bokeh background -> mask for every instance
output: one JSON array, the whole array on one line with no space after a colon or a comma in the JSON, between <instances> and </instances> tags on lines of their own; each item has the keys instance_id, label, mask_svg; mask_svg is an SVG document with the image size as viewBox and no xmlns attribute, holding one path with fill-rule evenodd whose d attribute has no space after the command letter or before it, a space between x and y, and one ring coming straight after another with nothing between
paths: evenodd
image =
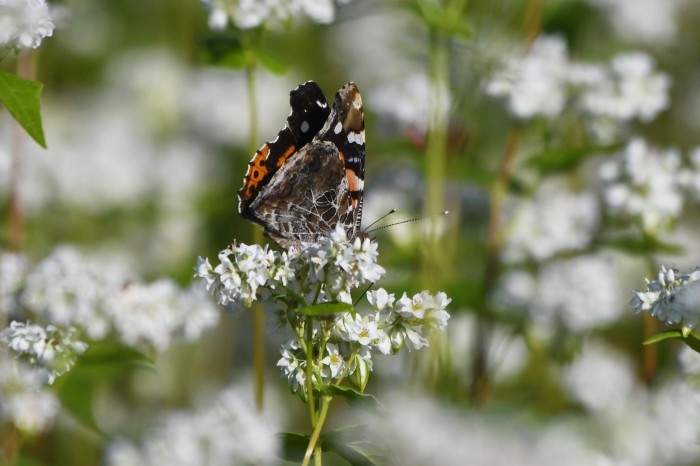
<instances>
[{"instance_id":1,"label":"bokeh background","mask_svg":"<svg viewBox=\"0 0 700 466\"><path fill-rule=\"evenodd\" d=\"M662 264L687 272L700 264L699 203L700 195L700 4L693 0L406 0L299 1L53 0L49 3L56 27L40 48L5 57L0 68L43 82L42 115L48 150L18 136L8 112L0 111L0 238L3 251L20 250L30 277L45 264L64 264L53 272L56 284L73 273L76 297L91 283L81 272L99 276L119 272L133 281L188 289L198 256L213 258L232 241L254 242L256 227L237 216L237 193L253 150L278 134L289 112L289 91L308 79L318 82L330 100L344 83L354 80L363 95L366 126L365 226L395 208L384 224L427 215L426 219L375 231L386 278L379 285L393 292L445 291L451 299L448 332L434 336L427 351L378 358L367 391L376 395L385 409L366 411L337 401L331 412L330 427L367 425L347 434L383 464L680 465L700 463L700 400L693 379L700 369L697 354L672 342L642 346L663 325L629 306L633 290L643 290ZM282 339L270 322L266 334L266 404L262 421L253 413L251 315L232 316L210 307L206 319L185 306L180 320L203 318L197 329L159 345L149 341L149 364L131 364L72 383L70 395L60 385L47 388L64 406L25 432L5 413L2 447L20 464L282 464L274 432L307 432L306 411L275 368ZM169 320L168 312L124 325L142 327ZM246 405L251 418L231 420L220 413ZM221 446L245 444L243 457ZM13 187L13 160L22 161ZM326 464L348 464L331 453ZM5 286L18 273L4 272Z\"/></svg>"}]
</instances>

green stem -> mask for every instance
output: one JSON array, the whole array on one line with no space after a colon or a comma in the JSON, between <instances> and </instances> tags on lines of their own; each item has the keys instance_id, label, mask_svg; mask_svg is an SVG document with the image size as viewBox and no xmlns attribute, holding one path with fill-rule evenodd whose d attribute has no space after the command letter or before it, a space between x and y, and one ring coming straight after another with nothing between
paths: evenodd
<instances>
[{"instance_id":1,"label":"green stem","mask_svg":"<svg viewBox=\"0 0 700 466\"><path fill-rule=\"evenodd\" d=\"M330 396L323 396L321 399L321 404L318 422L315 423L314 430L310 439L302 464L302 466L308 466L312 452L314 453L315 465L320 466L322 460L321 455L322 451L320 445L317 445L318 440L327 416L329 405L332 399Z\"/></svg>"},{"instance_id":2,"label":"green stem","mask_svg":"<svg viewBox=\"0 0 700 466\"><path fill-rule=\"evenodd\" d=\"M311 316L307 316L305 324L305 336L306 346L305 350L306 356L306 378L307 402L309 406L311 424L315 427L317 420L317 416L313 388L313 368L314 364L313 355L313 343L312 339L313 335L313 321Z\"/></svg>"}]
</instances>

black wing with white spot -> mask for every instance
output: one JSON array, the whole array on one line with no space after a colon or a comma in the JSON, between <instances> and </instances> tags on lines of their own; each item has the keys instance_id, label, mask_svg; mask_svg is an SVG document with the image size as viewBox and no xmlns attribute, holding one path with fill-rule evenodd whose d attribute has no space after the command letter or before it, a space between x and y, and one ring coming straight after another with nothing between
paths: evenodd
<instances>
[{"instance_id":1,"label":"black wing with white spot","mask_svg":"<svg viewBox=\"0 0 700 466\"><path fill-rule=\"evenodd\" d=\"M307 81L290 92L290 102L291 110L285 126L274 140L266 143L255 153L248 166L243 185L238 194L239 200L239 211L242 216L252 220L256 220L249 208L260 191L272 178L289 157L294 155L317 135L330 115L331 110L325 97L319 86L314 81Z\"/></svg>"}]
</instances>

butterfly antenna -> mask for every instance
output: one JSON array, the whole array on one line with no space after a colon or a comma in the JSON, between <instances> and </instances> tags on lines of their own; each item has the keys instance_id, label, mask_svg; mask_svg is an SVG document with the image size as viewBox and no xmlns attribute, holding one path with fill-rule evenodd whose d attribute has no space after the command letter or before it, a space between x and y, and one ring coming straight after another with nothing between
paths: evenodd
<instances>
[{"instance_id":1,"label":"butterfly antenna","mask_svg":"<svg viewBox=\"0 0 700 466\"><path fill-rule=\"evenodd\" d=\"M357 299L354 303L353 306L357 306L357 305L361 300L375 284L376 283L372 282Z\"/></svg>"},{"instance_id":2,"label":"butterfly antenna","mask_svg":"<svg viewBox=\"0 0 700 466\"><path fill-rule=\"evenodd\" d=\"M430 217L431 216L420 216L422 217L417 217L415 218L402 221L379 227L368 231L365 231L365 233L369 233L383 229L393 226L402 224L416 221L423 220ZM439 214L442 215L448 215L449 211L446 210Z\"/></svg>"},{"instance_id":3,"label":"butterfly antenna","mask_svg":"<svg viewBox=\"0 0 700 466\"><path fill-rule=\"evenodd\" d=\"M379 218L366 227L365 226L364 232L366 233L368 228L369 228L388 216L396 212L396 209L391 209L391 210Z\"/></svg>"}]
</instances>

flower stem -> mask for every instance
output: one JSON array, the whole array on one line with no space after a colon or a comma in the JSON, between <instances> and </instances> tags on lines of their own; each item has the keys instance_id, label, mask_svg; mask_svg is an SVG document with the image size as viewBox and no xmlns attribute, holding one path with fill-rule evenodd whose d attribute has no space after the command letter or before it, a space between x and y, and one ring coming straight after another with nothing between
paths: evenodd
<instances>
[{"instance_id":1,"label":"flower stem","mask_svg":"<svg viewBox=\"0 0 700 466\"><path fill-rule=\"evenodd\" d=\"M317 443L327 415L329 405L332 399L330 396L322 396L321 401L320 412L318 420L314 426L314 430L310 439L302 464L302 466L308 466L312 452L314 453L315 465L320 466L322 461L321 457L322 453L321 447Z\"/></svg>"},{"instance_id":2,"label":"flower stem","mask_svg":"<svg viewBox=\"0 0 700 466\"><path fill-rule=\"evenodd\" d=\"M312 427L316 425L317 417L313 388L313 368L314 364L313 355L313 343L312 339L313 335L313 321L311 316L307 316L305 323L305 343L306 365L306 378L307 402L309 406L310 418Z\"/></svg>"}]
</instances>

